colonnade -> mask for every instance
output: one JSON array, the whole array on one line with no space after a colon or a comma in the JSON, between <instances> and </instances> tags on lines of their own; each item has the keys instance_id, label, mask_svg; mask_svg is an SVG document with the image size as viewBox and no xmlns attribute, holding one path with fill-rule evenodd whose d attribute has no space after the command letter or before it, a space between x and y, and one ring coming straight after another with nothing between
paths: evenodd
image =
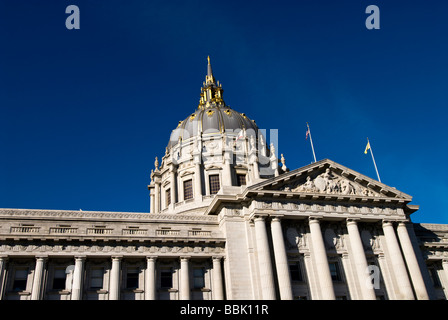
<instances>
[{"instance_id":1,"label":"colonnade","mask_svg":"<svg viewBox=\"0 0 448 320\"><path fill-rule=\"evenodd\" d=\"M271 260L269 241L266 225L266 215L259 215L254 218L255 235L258 257L259 276L261 283L261 293L262 299L276 299L289 300L293 298L291 282L288 266L288 261L285 248L281 223L281 217L273 216L270 220L270 224L272 239L272 247L274 254L274 261ZM392 221L383 221L382 226L388 253L386 258L390 261L392 277L396 279L397 287L396 298L405 300L420 299L429 299L427 291L407 229L406 222L398 222L396 232ZM312 299L334 300L336 297L330 272L328 259L320 224L321 217L309 217L308 222L310 233L310 254L313 259L317 283L319 290L318 294ZM369 300L376 299L374 288L371 284L371 280L364 248L360 235L357 219L347 219L346 223L350 245L350 250L348 254L351 258L355 267L355 271L357 278L360 299ZM273 263L275 263L279 297L276 294Z\"/></svg>"},{"instance_id":2,"label":"colonnade","mask_svg":"<svg viewBox=\"0 0 448 320\"><path fill-rule=\"evenodd\" d=\"M146 263L144 289L144 294L145 300L155 300L157 297L157 284L156 277L157 271L156 266L157 256L147 256ZM84 276L85 270L86 256L75 256L71 292L71 300L82 300L83 296ZM40 300L43 298L46 264L48 260L48 256L37 256L35 265L31 295L31 300ZM111 263L109 289L109 300L120 300L121 267L123 256L111 256ZM191 300L190 269L191 256L183 256L179 258L180 262L179 300ZM214 300L224 300L224 289L221 264L222 256L214 256L210 257L213 263L212 276L212 296ZM6 273L6 264L8 260L8 256L0 256L0 293L4 291L6 281L5 277Z\"/></svg>"}]
</instances>

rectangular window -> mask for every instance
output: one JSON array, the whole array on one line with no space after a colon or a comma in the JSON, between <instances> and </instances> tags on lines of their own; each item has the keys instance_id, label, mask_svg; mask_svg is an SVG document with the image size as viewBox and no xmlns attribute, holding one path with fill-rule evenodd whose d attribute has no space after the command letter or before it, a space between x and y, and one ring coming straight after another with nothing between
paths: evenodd
<instances>
[{"instance_id":1,"label":"rectangular window","mask_svg":"<svg viewBox=\"0 0 448 320\"><path fill-rule=\"evenodd\" d=\"M299 263L294 263L296 264L290 264L289 266L291 278L292 281L298 281L302 282L303 280L301 269Z\"/></svg>"},{"instance_id":2,"label":"rectangular window","mask_svg":"<svg viewBox=\"0 0 448 320\"><path fill-rule=\"evenodd\" d=\"M13 284L13 288L11 288L15 291L21 291L26 290L27 279L28 275L28 269L18 269L16 270L15 271Z\"/></svg>"},{"instance_id":3,"label":"rectangular window","mask_svg":"<svg viewBox=\"0 0 448 320\"><path fill-rule=\"evenodd\" d=\"M343 280L341 278L339 264L336 262L330 262L329 265L331 277L333 281L339 281Z\"/></svg>"},{"instance_id":4,"label":"rectangular window","mask_svg":"<svg viewBox=\"0 0 448 320\"><path fill-rule=\"evenodd\" d=\"M184 200L188 200L193 198L192 181L193 180L186 180L188 181L184 181Z\"/></svg>"},{"instance_id":5,"label":"rectangular window","mask_svg":"<svg viewBox=\"0 0 448 320\"><path fill-rule=\"evenodd\" d=\"M237 185L239 186L246 185L246 175L244 174L237 174Z\"/></svg>"},{"instance_id":6,"label":"rectangular window","mask_svg":"<svg viewBox=\"0 0 448 320\"><path fill-rule=\"evenodd\" d=\"M172 271L170 270L162 270L160 275L161 281L161 288L172 288L173 281L172 280Z\"/></svg>"},{"instance_id":7,"label":"rectangular window","mask_svg":"<svg viewBox=\"0 0 448 320\"><path fill-rule=\"evenodd\" d=\"M220 189L220 186L219 175L210 175L209 177L210 193L211 195L216 194L217 194Z\"/></svg>"},{"instance_id":8,"label":"rectangular window","mask_svg":"<svg viewBox=\"0 0 448 320\"><path fill-rule=\"evenodd\" d=\"M167 189L166 192L166 207L168 207L171 203L171 189Z\"/></svg>"},{"instance_id":9,"label":"rectangular window","mask_svg":"<svg viewBox=\"0 0 448 320\"><path fill-rule=\"evenodd\" d=\"M95 268L91 270L90 287L92 289L102 289L103 287L103 281L104 269L102 268Z\"/></svg>"},{"instance_id":10,"label":"rectangular window","mask_svg":"<svg viewBox=\"0 0 448 320\"><path fill-rule=\"evenodd\" d=\"M204 276L204 269L202 268L194 268L193 271L193 284L195 289L200 289L205 287Z\"/></svg>"},{"instance_id":11,"label":"rectangular window","mask_svg":"<svg viewBox=\"0 0 448 320\"><path fill-rule=\"evenodd\" d=\"M59 268L54 270L53 284L52 289L55 290L63 290L65 289L66 279L65 269L61 268Z\"/></svg>"},{"instance_id":12,"label":"rectangular window","mask_svg":"<svg viewBox=\"0 0 448 320\"><path fill-rule=\"evenodd\" d=\"M127 271L126 284L126 288L131 289L139 288L138 287L139 281L139 269L137 268L129 268Z\"/></svg>"}]
</instances>

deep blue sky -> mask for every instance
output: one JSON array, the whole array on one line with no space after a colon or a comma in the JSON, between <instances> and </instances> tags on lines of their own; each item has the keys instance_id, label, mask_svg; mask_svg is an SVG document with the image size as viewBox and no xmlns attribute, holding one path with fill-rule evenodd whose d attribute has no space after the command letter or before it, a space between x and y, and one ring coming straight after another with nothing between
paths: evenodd
<instances>
[{"instance_id":1,"label":"deep blue sky","mask_svg":"<svg viewBox=\"0 0 448 320\"><path fill-rule=\"evenodd\" d=\"M236 110L245 113L263 129L279 129L279 152L284 154L287 166L293 170L312 162L310 143L305 140L306 122L310 123L318 160L328 158L372 178L377 178L370 155L365 155L366 137L370 138L380 175L383 182L413 196L413 203L421 206L412 218L414 222L448 223L447 125L448 111L448 46L447 1L227 1L98 1L70 0L46 1L0 0L0 207L13 208L59 209L149 212L148 183L155 156L163 156L172 128L196 109L206 70L206 56L211 56L215 77L223 83L225 101ZM381 9L381 30L367 30L365 9L372 3ZM76 4L81 12L81 30L67 30L65 7Z\"/></svg>"}]
</instances>

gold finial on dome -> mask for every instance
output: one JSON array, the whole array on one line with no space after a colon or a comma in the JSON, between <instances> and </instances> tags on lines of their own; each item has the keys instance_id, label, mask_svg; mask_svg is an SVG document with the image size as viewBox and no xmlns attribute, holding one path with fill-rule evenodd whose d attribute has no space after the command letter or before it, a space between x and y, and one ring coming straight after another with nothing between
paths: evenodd
<instances>
[{"instance_id":1,"label":"gold finial on dome","mask_svg":"<svg viewBox=\"0 0 448 320\"><path fill-rule=\"evenodd\" d=\"M208 55L207 59L208 61L207 70L206 81L206 85L215 84L215 80L213 76L212 68L211 65L210 58Z\"/></svg>"},{"instance_id":2,"label":"gold finial on dome","mask_svg":"<svg viewBox=\"0 0 448 320\"><path fill-rule=\"evenodd\" d=\"M198 109L205 109L211 107L220 107L225 105L223 99L223 90L221 84L217 85L214 77L211 65L210 56L207 56L207 62L208 60L207 69L207 73L205 79L206 80L201 89L200 99Z\"/></svg>"}]
</instances>

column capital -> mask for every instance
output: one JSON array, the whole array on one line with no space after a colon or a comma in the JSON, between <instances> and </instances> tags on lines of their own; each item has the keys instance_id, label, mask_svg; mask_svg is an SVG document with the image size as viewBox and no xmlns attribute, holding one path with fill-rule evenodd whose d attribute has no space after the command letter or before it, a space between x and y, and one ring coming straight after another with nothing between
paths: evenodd
<instances>
[{"instance_id":1,"label":"column capital","mask_svg":"<svg viewBox=\"0 0 448 320\"><path fill-rule=\"evenodd\" d=\"M404 220L406 221L398 221L398 226L402 226L407 227L405 226L409 225L409 222L411 221L408 220Z\"/></svg>"},{"instance_id":2,"label":"column capital","mask_svg":"<svg viewBox=\"0 0 448 320\"><path fill-rule=\"evenodd\" d=\"M383 227L386 226L393 226L394 221L392 220L387 219L383 219L382 221L382 225Z\"/></svg>"},{"instance_id":3,"label":"column capital","mask_svg":"<svg viewBox=\"0 0 448 320\"><path fill-rule=\"evenodd\" d=\"M283 219L284 215L280 214L279 215L275 214L276 215L270 215L272 219L272 221L279 222Z\"/></svg>"},{"instance_id":4,"label":"column capital","mask_svg":"<svg viewBox=\"0 0 448 320\"><path fill-rule=\"evenodd\" d=\"M347 252L342 252L341 256L342 256L343 259L348 259L349 257L349 253Z\"/></svg>"},{"instance_id":5,"label":"column capital","mask_svg":"<svg viewBox=\"0 0 448 320\"><path fill-rule=\"evenodd\" d=\"M221 256L213 256L212 259L214 261L220 261L224 258Z\"/></svg>"},{"instance_id":6,"label":"column capital","mask_svg":"<svg viewBox=\"0 0 448 320\"><path fill-rule=\"evenodd\" d=\"M0 261L8 261L9 257L8 255L0 255Z\"/></svg>"},{"instance_id":7,"label":"column capital","mask_svg":"<svg viewBox=\"0 0 448 320\"><path fill-rule=\"evenodd\" d=\"M152 261L156 261L158 257L159 256L150 255L152 256L146 256L146 259Z\"/></svg>"},{"instance_id":8,"label":"column capital","mask_svg":"<svg viewBox=\"0 0 448 320\"><path fill-rule=\"evenodd\" d=\"M362 219L354 217L352 217L354 218L350 217L346 219L346 221L347 225L352 224L356 224Z\"/></svg>"},{"instance_id":9,"label":"column capital","mask_svg":"<svg viewBox=\"0 0 448 320\"><path fill-rule=\"evenodd\" d=\"M86 256L84 255L75 255L74 258L76 260L83 260L83 262L86 258Z\"/></svg>"},{"instance_id":10,"label":"column capital","mask_svg":"<svg viewBox=\"0 0 448 320\"><path fill-rule=\"evenodd\" d=\"M39 260L46 261L48 259L48 255L38 255L34 257L37 259L35 260Z\"/></svg>"},{"instance_id":11,"label":"column capital","mask_svg":"<svg viewBox=\"0 0 448 320\"><path fill-rule=\"evenodd\" d=\"M308 217L308 219L310 224L313 223L320 223L320 219L321 220L324 218L321 216L312 216Z\"/></svg>"},{"instance_id":12,"label":"column capital","mask_svg":"<svg viewBox=\"0 0 448 320\"><path fill-rule=\"evenodd\" d=\"M181 262L184 261L189 261L191 258L191 256L182 256L180 257L179 257Z\"/></svg>"},{"instance_id":13,"label":"column capital","mask_svg":"<svg viewBox=\"0 0 448 320\"><path fill-rule=\"evenodd\" d=\"M269 216L266 214L255 214L252 219L254 222L257 221L265 221L265 219Z\"/></svg>"},{"instance_id":14,"label":"column capital","mask_svg":"<svg viewBox=\"0 0 448 320\"><path fill-rule=\"evenodd\" d=\"M123 258L123 256L121 255L115 255L111 256L111 259L114 260L122 260Z\"/></svg>"},{"instance_id":15,"label":"column capital","mask_svg":"<svg viewBox=\"0 0 448 320\"><path fill-rule=\"evenodd\" d=\"M303 252L304 259L305 258L311 258L311 252L310 251L307 251Z\"/></svg>"}]
</instances>

